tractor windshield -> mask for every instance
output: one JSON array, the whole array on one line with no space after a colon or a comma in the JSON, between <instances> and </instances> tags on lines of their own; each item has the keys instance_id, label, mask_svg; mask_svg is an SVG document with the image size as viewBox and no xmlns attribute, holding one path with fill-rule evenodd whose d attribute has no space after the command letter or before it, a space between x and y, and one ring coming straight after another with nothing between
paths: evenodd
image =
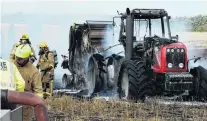
<instances>
[{"instance_id":1,"label":"tractor windshield","mask_svg":"<svg viewBox=\"0 0 207 121\"><path fill-rule=\"evenodd\" d=\"M162 37L163 37L162 34L162 24L161 19L149 19L151 20L147 19L134 19L134 37L136 37L136 41L143 41L145 35L145 37L147 37L156 35ZM164 28L165 34L164 34L167 39L169 37L168 34L165 33L168 33L167 25L165 21L164 22ZM150 25L150 21L151 23L151 28Z\"/></svg>"}]
</instances>

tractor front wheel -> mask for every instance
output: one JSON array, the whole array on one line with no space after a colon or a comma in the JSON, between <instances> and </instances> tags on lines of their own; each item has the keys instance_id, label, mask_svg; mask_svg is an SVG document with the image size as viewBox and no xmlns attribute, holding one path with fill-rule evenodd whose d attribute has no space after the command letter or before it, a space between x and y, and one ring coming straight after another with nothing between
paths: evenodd
<instances>
[{"instance_id":1,"label":"tractor front wheel","mask_svg":"<svg viewBox=\"0 0 207 121\"><path fill-rule=\"evenodd\" d=\"M196 84L193 85L197 85L197 88L194 89L194 95L196 96L197 100L202 101L207 101L207 70L201 66L198 66L191 70L191 74L195 77L196 81L195 80Z\"/></svg>"}]
</instances>

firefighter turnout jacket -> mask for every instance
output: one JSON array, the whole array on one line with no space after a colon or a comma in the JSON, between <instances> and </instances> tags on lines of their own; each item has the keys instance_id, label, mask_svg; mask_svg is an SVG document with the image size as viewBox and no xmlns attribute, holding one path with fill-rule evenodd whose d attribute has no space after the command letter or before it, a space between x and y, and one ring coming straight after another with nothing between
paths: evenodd
<instances>
[{"instance_id":1,"label":"firefighter turnout jacket","mask_svg":"<svg viewBox=\"0 0 207 121\"><path fill-rule=\"evenodd\" d=\"M41 55L40 56L38 64L39 68L41 72L42 78L42 82L47 82L51 80L51 72L53 76L54 74L54 57L52 53L50 52L46 52L45 54Z\"/></svg>"},{"instance_id":2,"label":"firefighter turnout jacket","mask_svg":"<svg viewBox=\"0 0 207 121\"><path fill-rule=\"evenodd\" d=\"M43 97L43 93L41 80L41 76L38 70L33 64L29 63L28 63L24 66L23 67L19 66L17 62L15 60L11 60L17 67L22 76L25 81L25 91L35 93L37 95L41 97Z\"/></svg>"}]
</instances>

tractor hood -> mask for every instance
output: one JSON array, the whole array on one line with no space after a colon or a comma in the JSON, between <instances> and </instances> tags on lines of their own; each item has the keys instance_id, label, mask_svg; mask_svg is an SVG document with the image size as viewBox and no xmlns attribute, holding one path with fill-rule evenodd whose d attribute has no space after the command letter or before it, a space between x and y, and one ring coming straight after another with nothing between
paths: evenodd
<instances>
[{"instance_id":1,"label":"tractor hood","mask_svg":"<svg viewBox=\"0 0 207 121\"><path fill-rule=\"evenodd\" d=\"M163 73L166 72L185 72L187 68L187 59L188 61L187 54L187 50L186 46L182 43L178 42L173 42L175 43L167 44L163 44L157 47L155 47L155 64L153 66L155 72Z\"/></svg>"}]
</instances>

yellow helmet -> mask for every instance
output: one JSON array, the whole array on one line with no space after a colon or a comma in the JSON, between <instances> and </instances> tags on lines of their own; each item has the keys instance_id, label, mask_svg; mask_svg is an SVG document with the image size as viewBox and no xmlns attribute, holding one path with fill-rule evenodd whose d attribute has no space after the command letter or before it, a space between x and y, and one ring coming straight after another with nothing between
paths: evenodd
<instances>
[{"instance_id":1,"label":"yellow helmet","mask_svg":"<svg viewBox=\"0 0 207 121\"><path fill-rule=\"evenodd\" d=\"M28 45L30 44L25 44L18 46L15 52L15 56L19 57L20 58L27 58L31 55L32 51L30 46Z\"/></svg>"},{"instance_id":2,"label":"yellow helmet","mask_svg":"<svg viewBox=\"0 0 207 121\"><path fill-rule=\"evenodd\" d=\"M42 47L48 47L46 43L47 42L41 42L39 46L40 47L44 48Z\"/></svg>"},{"instance_id":3,"label":"yellow helmet","mask_svg":"<svg viewBox=\"0 0 207 121\"><path fill-rule=\"evenodd\" d=\"M28 39L29 41L29 37L28 34L24 33L23 32L22 38L21 36L20 40L24 40Z\"/></svg>"}]
</instances>

